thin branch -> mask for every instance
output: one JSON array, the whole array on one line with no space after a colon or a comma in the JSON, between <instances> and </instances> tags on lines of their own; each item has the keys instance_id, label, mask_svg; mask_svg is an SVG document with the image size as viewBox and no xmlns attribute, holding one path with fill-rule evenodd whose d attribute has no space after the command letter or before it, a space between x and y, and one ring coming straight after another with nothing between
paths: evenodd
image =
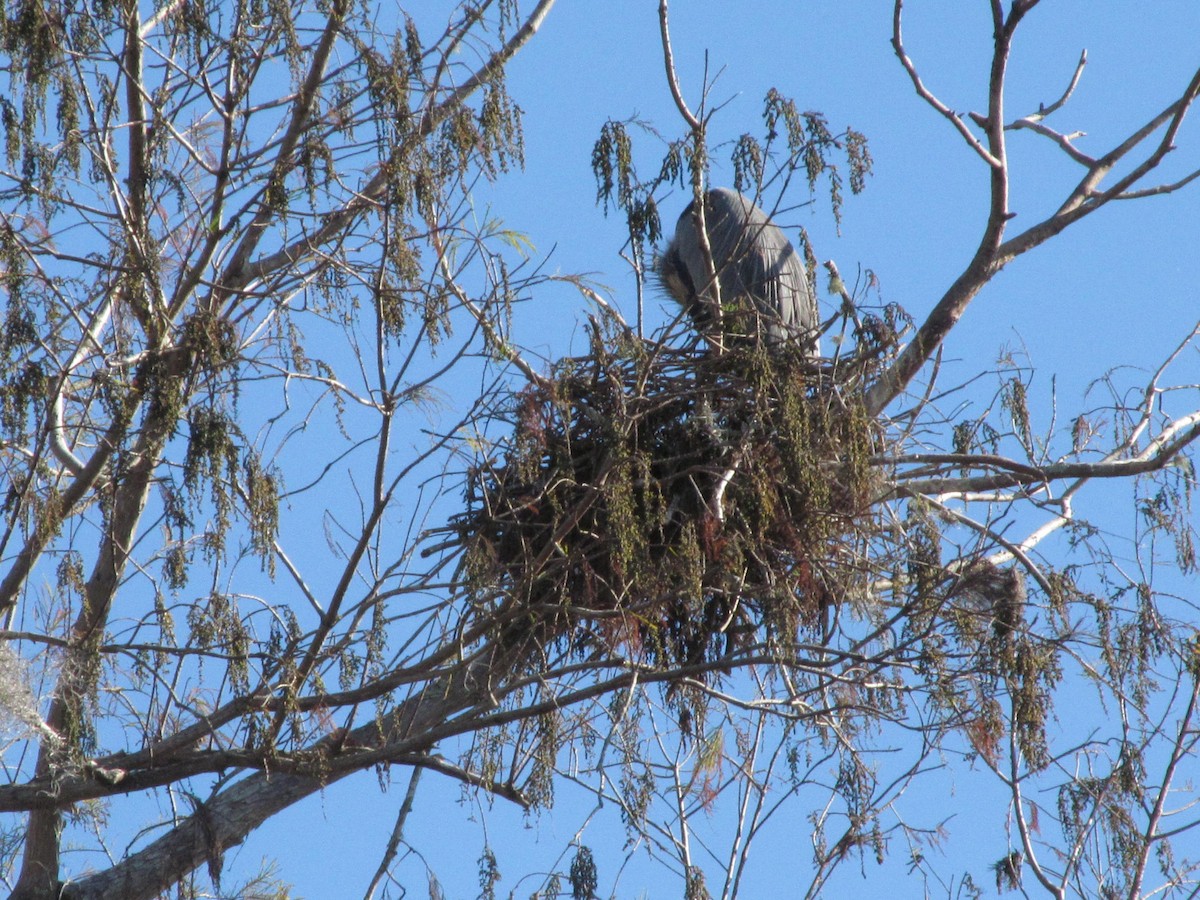
<instances>
[{"instance_id":1,"label":"thin branch","mask_svg":"<svg viewBox=\"0 0 1200 900\"><path fill-rule=\"evenodd\" d=\"M273 252L246 264L233 286L242 288L300 260L309 258L317 248L332 241L364 213L376 207L385 195L392 180L391 165L386 163L377 172L348 204L323 216L319 227ZM486 62L440 103L425 112L418 128L393 150L391 160L404 160L412 153L415 146L429 135L457 109L474 91L494 77L537 32L556 0L540 0L537 6L503 47L492 54Z\"/></svg>"},{"instance_id":2,"label":"thin branch","mask_svg":"<svg viewBox=\"0 0 1200 900\"><path fill-rule=\"evenodd\" d=\"M952 124L966 143L991 167L1001 167L1001 161L992 154L974 134L961 115L954 112L925 86L912 60L904 46L902 31L902 20L903 0L895 0L893 12L893 33L891 42L896 56L909 77L918 96Z\"/></svg>"},{"instance_id":3,"label":"thin branch","mask_svg":"<svg viewBox=\"0 0 1200 900\"><path fill-rule=\"evenodd\" d=\"M1064 106L1074 92L1080 80L1087 63L1087 52L1084 48L1077 64L1072 77L1066 89L1060 97L1048 106L1040 104L1038 112L1017 120L1007 127L1011 129L1016 129L1040 122Z\"/></svg>"},{"instance_id":4,"label":"thin branch","mask_svg":"<svg viewBox=\"0 0 1200 900\"><path fill-rule=\"evenodd\" d=\"M1095 164L1096 160L1080 151L1071 143L1075 139L1085 136L1085 132L1078 131L1068 135L1050 128L1043 123L1046 118L1064 106L1073 94L1080 80L1087 62L1087 50L1083 49L1069 84L1061 96L1048 106L1040 104L1038 112L1018 119L1006 126L1008 130L1016 130L1027 129L1052 140L1071 158L1082 165L1089 167Z\"/></svg>"},{"instance_id":5,"label":"thin branch","mask_svg":"<svg viewBox=\"0 0 1200 900\"><path fill-rule=\"evenodd\" d=\"M317 101L327 65L348 9L346 0L336 0L331 6L319 41L313 49L306 74L292 106L292 113L286 130L275 151L276 157L271 173L263 179L264 188L252 221L246 226L243 238L230 255L220 282L228 293L248 285L258 274L249 274L250 258L277 213L265 195L267 189L272 183L281 182L294 163L293 154L303 134L312 125L312 114ZM293 257L287 261L293 263L298 257ZM218 303L224 298L216 297Z\"/></svg>"},{"instance_id":6,"label":"thin branch","mask_svg":"<svg viewBox=\"0 0 1200 900\"><path fill-rule=\"evenodd\" d=\"M1190 444L1200 437L1200 411L1185 418L1186 425L1180 437L1163 442L1157 439L1148 450L1133 458L1093 463L1061 463L1033 468L1029 471L1015 471L991 475L923 479L903 484L903 491L924 495L992 491L1069 479L1106 478L1119 478L1150 473L1165 468Z\"/></svg>"},{"instance_id":7,"label":"thin branch","mask_svg":"<svg viewBox=\"0 0 1200 900\"><path fill-rule=\"evenodd\" d=\"M977 521L942 502L939 498L926 497L926 501L932 503L943 514L977 532L1004 549L1004 553L993 554L987 560L997 566L1015 558L1027 572L1037 583L1048 597L1052 594L1051 586L1038 566L1033 562L1020 544L1014 544L985 524Z\"/></svg>"},{"instance_id":8,"label":"thin branch","mask_svg":"<svg viewBox=\"0 0 1200 900\"><path fill-rule=\"evenodd\" d=\"M995 35L988 86L988 115L981 123L986 130L988 147L985 151L962 120L929 95L930 102L952 120L989 166L989 212L978 247L968 265L937 304L893 364L866 393L865 404L869 415L877 416L898 396L937 350L965 312L971 301L1003 265L997 259L1007 222L1012 215L1008 208L1009 180L1005 144L1003 101L1008 57L1015 29L1032 4L1014 3L1008 21L1004 21L996 2L993 9ZM900 29L903 0L896 0L893 21L893 41L898 56L923 96L927 94L903 48Z\"/></svg>"},{"instance_id":9,"label":"thin branch","mask_svg":"<svg viewBox=\"0 0 1200 900\"><path fill-rule=\"evenodd\" d=\"M1086 136L1086 132L1078 131L1068 134L1062 134L1041 123L1024 120L1020 120L1006 127L1012 130L1026 129L1048 138L1053 141L1074 161L1086 167L1090 167L1096 164L1095 159L1079 150L1072 144L1073 140Z\"/></svg>"},{"instance_id":10,"label":"thin branch","mask_svg":"<svg viewBox=\"0 0 1200 900\"><path fill-rule=\"evenodd\" d=\"M404 826L411 811L423 768L419 765L413 767L406 793L379 865L364 895L364 900L372 900L376 889L388 872L398 852L399 846L403 839Z\"/></svg>"},{"instance_id":11,"label":"thin branch","mask_svg":"<svg viewBox=\"0 0 1200 900\"><path fill-rule=\"evenodd\" d=\"M677 109L689 128L694 132L703 131L703 122L690 109L683 95L679 84L670 40L668 0L659 0L659 13L660 35L666 76L668 87Z\"/></svg>"},{"instance_id":12,"label":"thin branch","mask_svg":"<svg viewBox=\"0 0 1200 900\"><path fill-rule=\"evenodd\" d=\"M1174 140L1185 116L1200 93L1200 70L1196 72L1181 96L1104 156L1090 165L1088 172L1054 215L999 244L1010 213L1006 210L1007 176L1006 165L992 167L991 209L982 242L967 267L938 302L909 345L867 393L866 403L869 413L878 414L903 390L957 323L973 298L1004 265L1054 236L1113 199L1128 199L1138 195L1129 189L1157 167L1174 147ZM990 156L1003 162L1003 128L1001 123L1004 65L1017 19L1018 4L1014 4L1014 13L998 32L993 58L988 117L983 122L989 128ZM1162 138L1146 158L1106 191L1097 191L1098 185L1123 158L1159 129L1165 129ZM1167 188L1184 186L1200 174L1196 173L1146 194L1168 193ZM1022 15L1032 5L1019 5ZM897 0L897 17L903 0Z\"/></svg>"},{"instance_id":13,"label":"thin branch","mask_svg":"<svg viewBox=\"0 0 1200 900\"><path fill-rule=\"evenodd\" d=\"M724 349L723 328L723 305L720 285L706 222L705 186L704 175L707 165L706 117L692 112L683 95L678 80L670 38L668 0L659 0L660 37L668 87L677 109L690 131L692 144L691 177L693 208L692 215L700 253L708 279L705 285L696 285L698 296L707 297L712 320L707 338L719 354ZM707 92L707 82L703 88Z\"/></svg>"},{"instance_id":14,"label":"thin branch","mask_svg":"<svg viewBox=\"0 0 1200 900\"><path fill-rule=\"evenodd\" d=\"M1169 761L1157 786L1157 794L1142 836L1142 844L1135 869L1135 877L1130 880L1129 897L1136 898L1140 893L1140 889L1153 847L1164 837L1160 831L1160 825L1166 814L1166 803L1178 768L1185 758L1193 756L1197 733L1193 725L1200 696L1200 681L1195 672L1188 672L1182 678L1191 678L1192 685L1186 708L1178 724L1175 739L1172 743Z\"/></svg>"},{"instance_id":15,"label":"thin branch","mask_svg":"<svg viewBox=\"0 0 1200 900\"><path fill-rule=\"evenodd\" d=\"M1155 196L1160 196L1178 191L1200 176L1200 170L1195 170L1177 181L1158 185L1153 187L1130 191L1126 191L1112 195L1111 200L1125 200L1140 199Z\"/></svg>"}]
</instances>

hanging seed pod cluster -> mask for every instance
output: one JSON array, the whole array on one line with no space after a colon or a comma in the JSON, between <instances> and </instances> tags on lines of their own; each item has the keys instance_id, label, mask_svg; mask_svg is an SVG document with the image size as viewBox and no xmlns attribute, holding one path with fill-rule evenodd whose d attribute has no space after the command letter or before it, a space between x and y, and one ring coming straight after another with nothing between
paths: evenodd
<instances>
[{"instance_id":1,"label":"hanging seed pod cluster","mask_svg":"<svg viewBox=\"0 0 1200 900\"><path fill-rule=\"evenodd\" d=\"M752 643L794 640L801 629L819 630L826 610L842 595L856 567L844 564L863 545L873 482L868 462L876 443L875 428L853 395L842 391L810 358L743 345L716 354L627 339L607 342L596 330L589 355L561 361L549 377L512 396L505 414L511 430L468 475L467 510L453 523L474 608L492 610L515 639L568 640L581 649L620 646L657 666L709 663Z\"/></svg>"}]
</instances>

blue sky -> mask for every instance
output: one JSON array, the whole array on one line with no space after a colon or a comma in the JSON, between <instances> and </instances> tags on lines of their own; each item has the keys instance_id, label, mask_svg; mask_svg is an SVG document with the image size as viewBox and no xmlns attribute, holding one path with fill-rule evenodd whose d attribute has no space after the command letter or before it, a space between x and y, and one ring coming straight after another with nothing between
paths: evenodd
<instances>
[{"instance_id":1,"label":"blue sky","mask_svg":"<svg viewBox=\"0 0 1200 900\"><path fill-rule=\"evenodd\" d=\"M850 282L861 268L876 273L882 300L902 304L919 322L960 272L974 250L986 213L987 170L947 124L918 99L891 51L891 5L877 0L676 0L673 11L673 42L681 83L694 103L707 65L713 102L725 105L712 124L715 185L729 181L724 145L759 126L763 96L771 87L826 115L835 131L848 125L868 135L875 168L864 195L848 199L839 230L821 193L810 206L804 185L792 186L781 226L807 229L819 260L833 259ZM1111 206L1009 266L976 300L948 343L942 384L963 382L1008 354L1033 367L1034 427L1049 425L1053 382L1061 421L1092 403L1083 396L1092 380L1119 366L1125 383L1136 384L1200 319L1196 290L1200 184L1179 195ZM539 34L508 69L509 90L525 112L526 168L477 185L474 203L528 237L549 271L590 275L629 319L634 318L633 280L620 255L626 235L621 220L597 207L589 158L603 122L637 116L673 138L682 130L664 83L654 2L561 0ZM1197 65L1200 6L1192 0L1157 0L1152 4L1049 0L1024 23L1011 64L1007 118L1031 113L1060 96L1085 48L1090 61L1072 101L1049 122L1062 131L1084 131L1079 147L1099 154L1179 95ZM426 774L407 833L451 898L477 895L476 863L486 842L496 848L504 874L500 895L528 896L540 883L520 876L569 866L568 844L586 822L585 843L601 851L600 894L621 897L679 897L679 877L636 852L620 867L624 830L611 804L596 812L594 796L563 784L554 811L531 820L499 801L463 796L455 783ZM281 876L306 898L360 896L381 854L407 782L407 772L397 769L385 794L369 774L347 780L269 822L226 860L228 875L251 872L262 858L278 858ZM983 109L991 29L986 2L911 0L906 31L907 46L929 87L956 110ZM962 767L931 776L922 794L904 798L898 813L934 823L953 814L942 863L951 876L969 868L981 884L1005 837L1004 809L985 774ZM548 283L516 308L513 338L546 361L583 349L587 307L573 287ZM1045 139L1023 132L1012 136L1014 230L1053 211L1080 175ZM744 897L789 896L809 863L808 804L786 806L754 852ZM848 864L829 896L921 897L928 886L906 873L904 848L894 847L895 861L883 870ZM1105 487L1084 495L1080 509L1117 533L1129 531L1128 491ZM1163 169L1169 179L1200 165L1200 128L1192 120L1181 133L1178 154ZM411 897L424 895L423 860L413 854L397 867ZM431 34L440 29L443 4L423 3L412 11ZM655 169L663 146L647 133L636 146L641 165ZM659 197L668 229L689 198L679 192ZM674 314L653 290L646 314L651 328ZM720 809L698 829L718 839L731 820ZM1181 379L1200 382L1195 353L1180 364ZM1200 400L1195 389L1171 402L1193 409ZM995 380L966 396L985 399ZM288 515L293 527L302 526L303 510Z\"/></svg>"},{"instance_id":2,"label":"blue sky","mask_svg":"<svg viewBox=\"0 0 1200 900\"><path fill-rule=\"evenodd\" d=\"M865 194L848 200L839 235L821 196L780 223L808 229L820 260L832 258L850 280L859 267L876 272L883 300L901 303L919 321L972 255L986 212L987 171L951 128L918 99L890 49L890 4L879 2L695 2L673 5L674 48L684 90L695 101L707 61L713 100L727 104L713 122L714 145L757 129L763 95L772 86L826 115L834 129L849 125L867 134L876 169ZM1009 267L979 296L949 342L943 384L964 380L1011 352L1037 370L1031 385L1036 422L1049 423L1052 378L1062 417L1085 407L1084 390L1111 367L1126 366L1129 384L1160 360L1195 324L1200 191L1110 207ZM632 280L621 258L624 227L597 207L589 160L602 122L638 115L673 137L680 129L663 80L655 5L649 2L563 2L509 70L509 88L525 111L527 168L478 187L475 202L529 237L552 271L589 274L608 288L612 301L632 319ZM1090 61L1072 101L1049 122L1065 132L1085 131L1079 148L1099 154L1178 95L1197 64L1200 6L1188 1L1126 4L1060 0L1033 11L1016 42L1007 99L1009 119L1057 99L1086 47ZM457 786L426 776L408 831L451 898L476 895L475 863L486 840L499 849L504 891L526 896L539 885L516 877L549 867L594 809L591 797L563 787L555 811L531 822L501 804L485 812L479 799L462 801ZM354 779L272 822L238 851L243 865L277 855L299 895L315 898L356 894L381 851L407 777L397 772L391 791L382 796L369 778ZM911 2L905 40L929 87L958 111L984 107L990 32L986 2ZM964 769L939 776L906 808L936 819L942 809L957 809L942 862L952 876L969 867L982 884L1004 836L1003 806L987 807L989 777ZM1045 140L1027 133L1012 136L1014 230L1053 210L1074 184L1079 172ZM571 287L548 285L517 309L514 336L532 353L549 359L582 348L586 307ZM785 809L757 852L745 896L789 896L794 867L803 871L810 854L803 803ZM677 877L637 855L619 875L608 856L601 868L601 892L621 897L676 897L682 892ZM912 878L899 862L863 883L856 863L841 873L840 889L901 898L946 893ZM1127 491L1100 489L1086 514L1127 533ZM1177 175L1200 163L1200 128L1191 122L1165 172ZM616 849L625 838L611 806L591 824L585 842ZM424 894L419 863L411 857L401 868L412 897ZM663 148L644 135L638 159L653 168ZM661 197L666 222L672 222L688 199L680 194ZM653 326L668 315L665 302L652 294L647 319ZM1183 363L1184 380L1200 381L1194 354ZM786 200L800 204L810 198L796 185ZM717 167L714 184L730 177Z\"/></svg>"},{"instance_id":3,"label":"blue sky","mask_svg":"<svg viewBox=\"0 0 1200 900\"><path fill-rule=\"evenodd\" d=\"M867 192L848 203L839 238L823 202L791 214L788 223L808 228L819 259L834 258L847 278L861 265L878 273L885 299L899 302L917 316L929 308L970 257L983 223L988 173L947 124L919 101L890 49L890 3L750 3L680 3L673 13L673 37L682 85L696 101L707 55L710 72L720 72L711 96L728 104L715 120L713 144L756 130L763 97L771 85L796 99L801 108L823 111L834 128L850 125L868 134L876 169ZM510 87L526 112L527 168L494 186L495 209L566 272L591 272L613 287L618 304L630 294L625 270L617 256L624 237L620 223L596 207L589 163L592 144L604 120L639 115L672 136L680 129L666 92L659 55L655 3L580 4L556 7L538 38L510 68ZM1072 355L1112 344L1115 364L1150 360L1194 321L1190 296L1195 198L1187 195L1110 209L1010 267L977 301L953 343L962 352L994 354L1003 340L1023 342L1040 369L1069 373ZM1011 116L1023 115L1059 97L1085 47L1091 59L1073 100L1050 121L1065 131L1087 131L1079 146L1097 152L1169 102L1189 77L1200 10L1191 3L1157 3L1148 8L1059 2L1034 10L1016 41L1007 105ZM929 86L956 110L983 109L990 24L985 3L912 3L905 39ZM1025 134L1012 138L1014 228L1054 209L1079 175L1046 140ZM567 289L533 299L530 315L539 323L532 345L545 343L551 356L579 318L578 304ZM664 221L672 221L687 200L664 197ZM660 148L647 138L642 145L643 166L653 167ZM1154 328L1138 327L1153 297ZM1187 166L1187 129L1178 172ZM802 187L787 198L795 203L807 199ZM545 315L564 327L545 330Z\"/></svg>"}]
</instances>

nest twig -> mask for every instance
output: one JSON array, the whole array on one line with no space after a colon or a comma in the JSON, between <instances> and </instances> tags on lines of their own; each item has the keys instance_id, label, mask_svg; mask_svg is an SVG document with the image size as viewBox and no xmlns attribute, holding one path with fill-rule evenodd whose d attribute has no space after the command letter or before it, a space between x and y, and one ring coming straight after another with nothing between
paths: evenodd
<instances>
[{"instance_id":1,"label":"nest twig","mask_svg":"<svg viewBox=\"0 0 1200 900\"><path fill-rule=\"evenodd\" d=\"M793 639L799 628L818 628L841 588L831 562L856 529L870 503L869 461L875 430L859 404L817 364L801 355L745 345L716 355L625 338L608 350L597 329L589 355L560 361L551 377L514 395L508 409L512 432L468 475L467 510L452 523L463 550L469 592L477 605L503 605L509 627L540 639L623 646L665 666L710 662L761 636Z\"/></svg>"}]
</instances>

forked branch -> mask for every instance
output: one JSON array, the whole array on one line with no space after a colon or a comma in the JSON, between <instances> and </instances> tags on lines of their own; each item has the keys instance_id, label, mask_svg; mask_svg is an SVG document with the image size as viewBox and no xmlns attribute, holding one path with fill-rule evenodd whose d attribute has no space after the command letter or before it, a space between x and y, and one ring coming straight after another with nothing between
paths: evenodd
<instances>
[{"instance_id":1,"label":"forked branch","mask_svg":"<svg viewBox=\"0 0 1200 900\"><path fill-rule=\"evenodd\" d=\"M1175 147L1175 139L1186 115L1200 93L1200 69L1196 72L1180 97L1102 157L1094 160L1072 148L1071 137L1047 129L1040 120L1066 102L1079 80L1086 58L1082 58L1064 95L1036 116L1020 120L1021 126L1054 138L1070 156L1089 170L1053 215L1008 240L1002 240L1006 225L1013 215L1007 208L1009 176L1004 143L1003 106L1006 65L1016 27L1035 2L1014 3L1006 20L998 1L993 6L995 37L990 77L988 115L972 118L986 133L986 142L975 134L963 116L954 112L925 86L902 41L903 0L896 0L893 12L893 45L899 60L921 98L956 127L963 139L989 165L991 182L989 213L980 244L967 267L940 299L898 358L868 391L866 405L870 414L878 415L901 394L955 326L974 297L1004 265L1061 232L1066 227L1115 199L1130 199L1171 193L1200 177L1200 169L1174 181L1147 188L1134 189ZM1101 182L1151 136L1161 131L1162 137L1144 159L1106 190L1100 190Z\"/></svg>"}]
</instances>

